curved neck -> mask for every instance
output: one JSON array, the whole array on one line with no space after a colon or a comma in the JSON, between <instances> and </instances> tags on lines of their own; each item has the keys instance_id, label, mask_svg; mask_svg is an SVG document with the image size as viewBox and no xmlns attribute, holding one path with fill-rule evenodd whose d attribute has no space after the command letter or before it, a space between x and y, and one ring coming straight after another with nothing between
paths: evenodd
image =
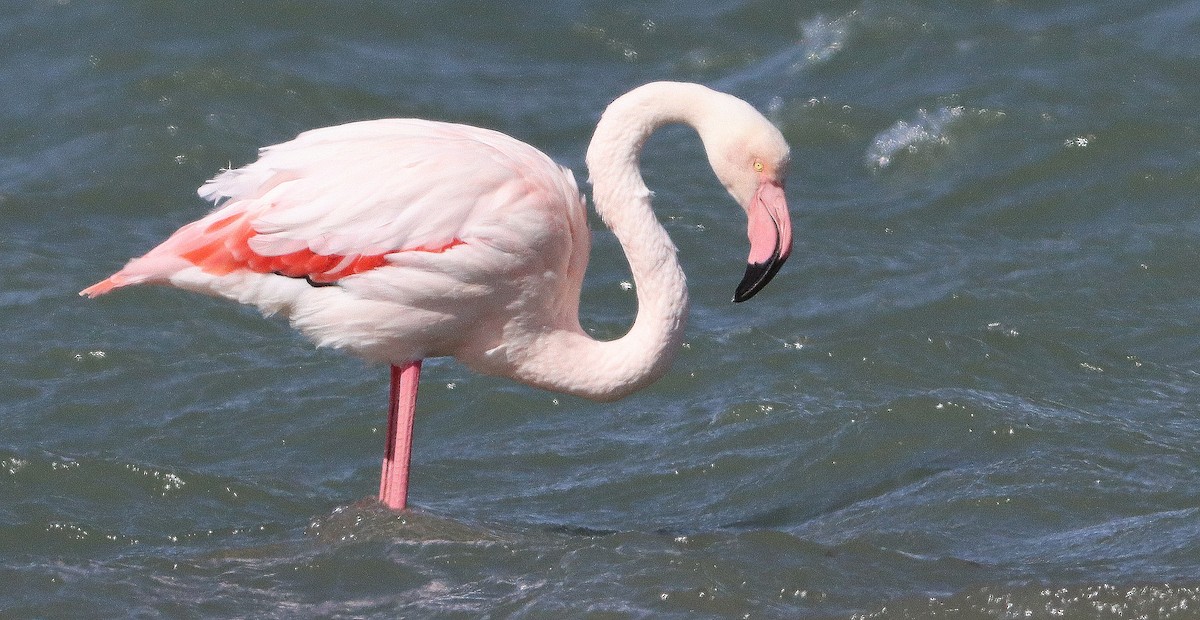
<instances>
[{"instance_id":1,"label":"curved neck","mask_svg":"<svg viewBox=\"0 0 1200 620\"><path fill-rule=\"evenodd\" d=\"M667 372L680 346L688 311L686 279L676 257L677 249L651 210L651 195L639 172L639 154L650 133L664 124L676 122L697 126L697 110L714 92L698 85L658 83L641 87L611 103L599 121L587 154L596 210L622 246L630 266L638 302L637 316L628 334L614 341L595 341L579 328L577 316L572 318L572 326L544 334L517 371L520 379L533 385L599 400L616 400L651 383Z\"/></svg>"}]
</instances>

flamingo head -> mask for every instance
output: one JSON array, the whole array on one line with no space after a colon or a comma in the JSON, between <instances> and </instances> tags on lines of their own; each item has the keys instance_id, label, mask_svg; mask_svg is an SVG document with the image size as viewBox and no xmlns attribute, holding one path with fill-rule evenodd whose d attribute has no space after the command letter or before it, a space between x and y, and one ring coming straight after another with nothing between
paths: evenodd
<instances>
[{"instance_id":1,"label":"flamingo head","mask_svg":"<svg viewBox=\"0 0 1200 620\"><path fill-rule=\"evenodd\" d=\"M701 133L712 168L729 193L747 213L750 248L745 275L735 291L733 302L741 302L751 298L772 279L789 256L792 248L792 230L784 189L790 158L790 150L780 131L750 105L730 96L711 116L712 120Z\"/></svg>"}]
</instances>

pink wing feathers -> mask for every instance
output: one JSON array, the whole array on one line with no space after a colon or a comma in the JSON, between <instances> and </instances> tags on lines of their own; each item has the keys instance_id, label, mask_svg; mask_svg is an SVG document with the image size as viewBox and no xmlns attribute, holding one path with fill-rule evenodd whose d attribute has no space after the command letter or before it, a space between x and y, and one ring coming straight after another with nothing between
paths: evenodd
<instances>
[{"instance_id":1,"label":"pink wing feathers","mask_svg":"<svg viewBox=\"0 0 1200 620\"><path fill-rule=\"evenodd\" d=\"M242 168L225 171L202 186L198 194L220 206L203 219L184 226L163 243L107 279L81 292L94 297L117 287L146 282L163 282L182 270L194 267L216 277L240 271L282 274L322 285L385 265L389 254L406 251L442 252L460 244L485 205L504 204L503 193L513 191L512 178L541 169L563 180L563 170L537 150L498 132L460 125L407 119L360 122L305 132L292 141L261 149L259 160Z\"/></svg>"}]
</instances>

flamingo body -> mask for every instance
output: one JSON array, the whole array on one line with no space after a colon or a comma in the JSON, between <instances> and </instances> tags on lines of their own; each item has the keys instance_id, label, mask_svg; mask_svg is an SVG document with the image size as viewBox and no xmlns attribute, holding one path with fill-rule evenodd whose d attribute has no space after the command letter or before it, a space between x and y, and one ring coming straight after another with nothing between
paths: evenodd
<instances>
[{"instance_id":1,"label":"flamingo body","mask_svg":"<svg viewBox=\"0 0 1200 620\"><path fill-rule=\"evenodd\" d=\"M368 360L399 365L428 357L455 356L478 370L494 373L487 352L497 347L504 324L532 311L531 300L557 311L579 290L590 244L584 205L572 174L535 149L498 132L460 125L408 119L367 121L309 131L289 142L262 149L259 160L243 168L224 172L200 188L200 195L220 204L211 214L180 229L159 246L83 293L94 296L120 286L142 283L164 283L257 306L266 314L281 313L318 345L345 349Z\"/></svg>"},{"instance_id":2,"label":"flamingo body","mask_svg":"<svg viewBox=\"0 0 1200 620\"><path fill-rule=\"evenodd\" d=\"M201 187L198 194L218 204L208 216L184 226L155 248L80 294L94 297L133 283L166 284L254 305L266 314L283 314L312 341L393 366L390 430L380 496L392 508L404 508L413 410L421 359L451 355L478 372L506 376L530 385L600 400L621 398L665 374L680 343L688 307L685 280L672 243L650 209L650 196L637 169L637 155L649 134L664 123L682 122L698 129L715 173L748 216L749 266L733 300L742 302L766 285L791 252L791 228L782 186L790 154L780 133L742 100L694 84L656 83L640 87L613 102L602 117L587 153L597 211L624 246L637 289L639 313L627 336L605 343L590 338L578 324L578 303L590 247L584 201L571 173L531 146L492 130L410 118L368 121L308 131L285 143L263 149L255 163L221 173Z\"/></svg>"}]
</instances>

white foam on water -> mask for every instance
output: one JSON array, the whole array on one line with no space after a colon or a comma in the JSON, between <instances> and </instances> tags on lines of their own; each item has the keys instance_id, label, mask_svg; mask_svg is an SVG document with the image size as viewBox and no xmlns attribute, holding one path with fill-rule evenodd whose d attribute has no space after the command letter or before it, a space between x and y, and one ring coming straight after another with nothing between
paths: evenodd
<instances>
[{"instance_id":1,"label":"white foam on water","mask_svg":"<svg viewBox=\"0 0 1200 620\"><path fill-rule=\"evenodd\" d=\"M890 165L896 155L903 152L914 153L929 145L944 145L949 143L948 129L966 115L966 109L962 106L939 107L931 112L924 109L918 110L916 118L911 121L900 120L887 129L876 135L865 155L867 166L880 170Z\"/></svg>"},{"instance_id":2,"label":"white foam on water","mask_svg":"<svg viewBox=\"0 0 1200 620\"><path fill-rule=\"evenodd\" d=\"M793 73L807 66L827 61L843 49L850 35L852 23L858 16L858 11L852 11L839 17L829 18L820 14L808 20L801 21L799 25L802 35L799 47L800 52L799 60L792 65L791 69Z\"/></svg>"},{"instance_id":3,"label":"white foam on water","mask_svg":"<svg viewBox=\"0 0 1200 620\"><path fill-rule=\"evenodd\" d=\"M834 18L819 14L807 20L801 20L796 24L800 34L799 40L776 53L762 59L744 70L713 83L720 89L734 89L737 84L777 78L781 74L796 75L808 67L829 61L846 47L855 25L863 18L859 10L855 10Z\"/></svg>"}]
</instances>

